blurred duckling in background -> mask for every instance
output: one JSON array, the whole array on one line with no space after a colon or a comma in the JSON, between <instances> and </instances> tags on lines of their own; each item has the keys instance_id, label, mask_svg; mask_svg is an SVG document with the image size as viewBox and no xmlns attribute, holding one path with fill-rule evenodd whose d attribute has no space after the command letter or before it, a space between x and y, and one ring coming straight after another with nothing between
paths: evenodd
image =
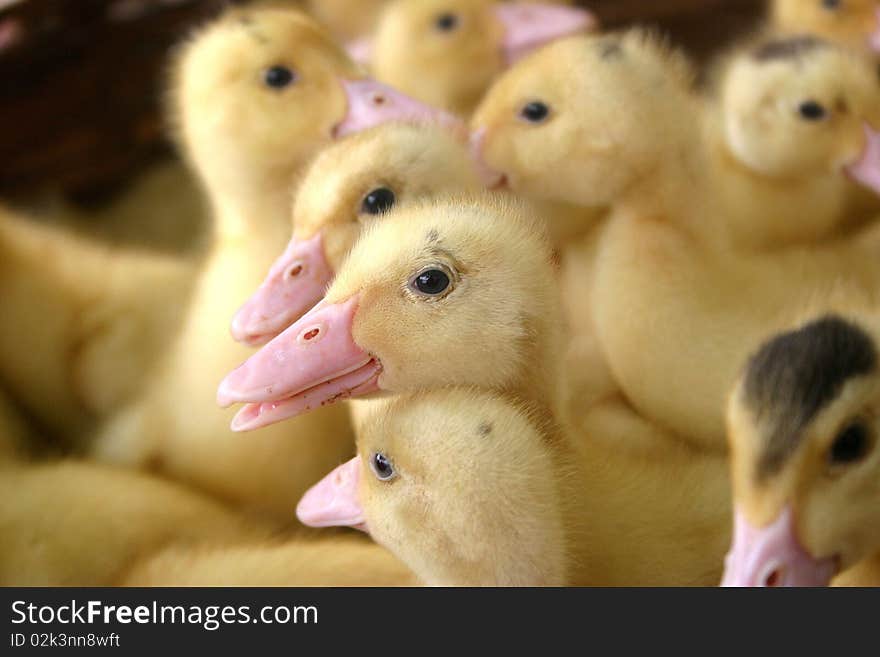
<instances>
[{"instance_id":1,"label":"blurred duckling in background","mask_svg":"<svg viewBox=\"0 0 880 657\"><path fill-rule=\"evenodd\" d=\"M233 421L234 430L250 430L289 418L338 400L384 391L398 393L446 385L471 385L510 393L537 406L546 414L556 411L561 385L555 357L564 341L549 247L539 222L526 215L519 205L498 198L478 196L419 202L392 211L381 221L374 223L350 252L321 303L292 324L223 380L216 396L222 406L246 402Z\"/></svg>"},{"instance_id":2,"label":"blurred duckling in background","mask_svg":"<svg viewBox=\"0 0 880 657\"><path fill-rule=\"evenodd\" d=\"M838 585L880 586L880 450L878 446L880 392L877 338L880 328L875 316L828 314L772 337L751 357L729 401L728 424L736 507L733 545L727 559L724 584L731 586L825 586L839 573Z\"/></svg>"},{"instance_id":3,"label":"blurred duckling in background","mask_svg":"<svg viewBox=\"0 0 880 657\"><path fill-rule=\"evenodd\" d=\"M776 31L800 34L815 34L846 45L855 49L869 52L876 56L880 56L880 8L876 0L774 0L771 12L771 24Z\"/></svg>"},{"instance_id":4,"label":"blurred duckling in background","mask_svg":"<svg viewBox=\"0 0 880 657\"><path fill-rule=\"evenodd\" d=\"M178 307L186 302L196 270L194 260L138 249L119 249L25 217L0 206L0 304L9 316L0 329L0 375L10 394L58 446L76 447L101 417L107 416L141 391L157 359L181 323Z\"/></svg>"},{"instance_id":5,"label":"blurred duckling in background","mask_svg":"<svg viewBox=\"0 0 880 657\"><path fill-rule=\"evenodd\" d=\"M268 275L255 293L232 319L232 334L235 339L250 345L262 344L273 338L321 300L333 277L361 232L391 209L420 199L481 188L462 135L437 125L423 124L389 123L349 137L324 149L310 165L298 186L293 208L293 237L283 254L273 264Z\"/></svg>"},{"instance_id":6,"label":"blurred duckling in background","mask_svg":"<svg viewBox=\"0 0 880 657\"><path fill-rule=\"evenodd\" d=\"M714 167L713 187L726 211L724 226L719 226L719 239L733 247L765 249L830 239L857 223L862 190L850 179L859 175L857 166L865 149L866 125L880 129L880 87L873 62L813 36L766 39L734 55L722 73L719 96L708 113L707 138ZM866 210L880 215L880 187L866 192L874 201Z\"/></svg>"},{"instance_id":7,"label":"blurred duckling in background","mask_svg":"<svg viewBox=\"0 0 880 657\"><path fill-rule=\"evenodd\" d=\"M356 537L328 536L318 540L287 535L273 525L251 520L215 501L180 485L143 474L90 463L70 461L56 463L0 465L0 585L15 586L296 585L400 585L414 582L411 573L381 547Z\"/></svg>"},{"instance_id":8,"label":"blurred duckling in background","mask_svg":"<svg viewBox=\"0 0 880 657\"><path fill-rule=\"evenodd\" d=\"M289 220L292 177L324 143L390 119L435 117L428 108L369 80L364 80L342 51L309 19L295 11L269 8L228 12L197 35L182 52L174 76L173 109L184 152L203 182L214 211L213 239L180 335L169 349L143 397L112 419L96 438L91 452L106 461L156 469L174 478L185 480L232 502L284 517L316 474L349 456L353 448L345 414L334 408L281 429L264 432L251 441L242 441L227 430L230 417L216 411L213 392L222 375L249 353L230 339L226 327L233 313L255 287L290 234Z\"/></svg>"},{"instance_id":9,"label":"blurred duckling in background","mask_svg":"<svg viewBox=\"0 0 880 657\"><path fill-rule=\"evenodd\" d=\"M353 49L356 57L368 63L371 71L377 78L427 103L465 116L471 113L494 78L505 68L533 50L555 39L595 28L596 20L587 10L552 5L492 2L488 0L394 0L388 4L379 21L374 37L365 43L361 42Z\"/></svg>"}]
</instances>

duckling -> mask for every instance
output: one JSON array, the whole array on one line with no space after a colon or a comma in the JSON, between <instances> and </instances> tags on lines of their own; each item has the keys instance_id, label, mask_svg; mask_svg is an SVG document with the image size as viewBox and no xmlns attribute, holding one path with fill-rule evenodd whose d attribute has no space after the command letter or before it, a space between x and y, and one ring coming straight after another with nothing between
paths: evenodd
<instances>
[{"instance_id":1,"label":"duckling","mask_svg":"<svg viewBox=\"0 0 880 657\"><path fill-rule=\"evenodd\" d=\"M95 419L116 409L139 392L154 361L180 322L174 304L185 303L195 271L195 263L189 259L137 249L120 250L35 221L0 205L0 303L10 316L0 331L0 375L12 396L50 433L73 444L94 425Z\"/></svg>"},{"instance_id":2,"label":"duckling","mask_svg":"<svg viewBox=\"0 0 880 657\"><path fill-rule=\"evenodd\" d=\"M771 21L776 30L792 33L812 33L876 55L880 54L880 11L875 0L775 0L772 6Z\"/></svg>"},{"instance_id":3,"label":"duckling","mask_svg":"<svg viewBox=\"0 0 880 657\"><path fill-rule=\"evenodd\" d=\"M429 586L559 586L566 583L566 541L557 479L560 475L550 446L543 438L528 413L497 396L463 389L451 389L397 397L378 415L365 424L358 438L358 456L337 468L305 494L296 510L303 524L319 527L349 525L366 530L376 541L390 549Z\"/></svg>"},{"instance_id":4,"label":"duckling","mask_svg":"<svg viewBox=\"0 0 880 657\"><path fill-rule=\"evenodd\" d=\"M243 516L216 501L174 483L140 473L86 462L65 461L34 464L0 465L0 490L5 491L0 507L0 581L5 586L42 586L271 585L394 585L412 583L412 574L383 549L366 541L341 536L319 539L280 531L278 526Z\"/></svg>"},{"instance_id":5,"label":"duckling","mask_svg":"<svg viewBox=\"0 0 880 657\"><path fill-rule=\"evenodd\" d=\"M499 3L486 0L392 0L383 12L370 46L358 43L356 50L358 59L369 61L370 69L376 77L427 103L464 115L470 114L493 79L505 68L529 52L557 38L595 28L596 19L584 9L542 4Z\"/></svg>"},{"instance_id":6,"label":"duckling","mask_svg":"<svg viewBox=\"0 0 880 657\"><path fill-rule=\"evenodd\" d=\"M370 80L363 80L351 62L313 22L296 11L268 8L227 12L205 29L182 50L174 77L174 113L183 150L205 186L214 212L214 235L181 330L152 377L147 390L136 402L113 417L96 436L89 452L105 461L155 469L175 479L185 480L228 501L284 518L317 472L351 454L352 446L346 415L333 408L292 425L263 432L253 441L242 442L227 430L229 418L216 411L211 392L223 373L246 356L247 349L230 341L224 325L270 266L278 247L289 240L290 185L293 176L323 143L392 119L430 119L437 116L430 109Z\"/></svg>"},{"instance_id":7,"label":"duckling","mask_svg":"<svg viewBox=\"0 0 880 657\"><path fill-rule=\"evenodd\" d=\"M421 198L459 190L477 190L481 186L465 145L455 133L439 126L390 123L349 137L323 150L310 165L295 196L293 215L293 237L284 253L272 266L267 277L257 291L234 316L231 331L235 339L250 345L262 344L274 337L318 302L362 230L389 210Z\"/></svg>"},{"instance_id":8,"label":"duckling","mask_svg":"<svg viewBox=\"0 0 880 657\"><path fill-rule=\"evenodd\" d=\"M877 339L880 327L876 317L862 313L832 313L813 318L766 341L749 360L730 397L727 413L735 504L734 539L726 562L724 586L824 586L834 582L845 585L880 585L880 520L877 516L879 455L877 441L880 394Z\"/></svg>"},{"instance_id":9,"label":"duckling","mask_svg":"<svg viewBox=\"0 0 880 657\"><path fill-rule=\"evenodd\" d=\"M700 103L692 89L690 68L683 57L639 30L620 35L574 38L553 44L522 62L499 80L473 118L484 169L494 170L499 181L522 193L591 206L608 205L613 208L603 225L586 283L589 316L583 323L593 328L598 351L606 362L612 378L639 413L693 444L720 452L724 445L723 401L746 354L769 333L791 321L791 314L845 276L867 292L875 288L878 274L872 247L862 243L863 234L843 243L768 255L743 253L719 246L713 234L722 229L725 216L714 202L707 154L702 146ZM574 85L567 70L591 70Z\"/></svg>"},{"instance_id":10,"label":"duckling","mask_svg":"<svg viewBox=\"0 0 880 657\"><path fill-rule=\"evenodd\" d=\"M472 385L516 393L522 399L535 402L543 409L554 409L561 395L556 357L564 340L549 246L539 223L513 201L489 195L427 200L391 210L382 221L372 223L350 253L322 301L221 381L216 400L222 406L248 401L232 422L233 431L250 430L285 419L341 399L384 391L397 393L448 384Z\"/></svg>"},{"instance_id":11,"label":"duckling","mask_svg":"<svg viewBox=\"0 0 880 657\"><path fill-rule=\"evenodd\" d=\"M796 37L766 39L734 55L723 73L718 98L708 113L706 138L714 167L712 184L726 213L722 238L734 248L774 248L799 243L817 243L852 228L862 193L849 177L859 177L857 164L864 149L866 124L880 127L880 91L873 62L814 37ZM868 214L880 212L880 192L872 190L873 203L865 208Z\"/></svg>"},{"instance_id":12,"label":"duckling","mask_svg":"<svg viewBox=\"0 0 880 657\"><path fill-rule=\"evenodd\" d=\"M715 584L720 574L721 556L729 536L728 488L723 457L704 460L673 450L658 449L665 439L635 419L607 406L591 420L590 430L599 432L570 445L570 438L510 398L471 389L451 388L399 395L358 427L358 456L332 472L306 494L296 509L301 522L312 526L349 525L363 530L392 551L428 585L648 585Z\"/></svg>"}]
</instances>

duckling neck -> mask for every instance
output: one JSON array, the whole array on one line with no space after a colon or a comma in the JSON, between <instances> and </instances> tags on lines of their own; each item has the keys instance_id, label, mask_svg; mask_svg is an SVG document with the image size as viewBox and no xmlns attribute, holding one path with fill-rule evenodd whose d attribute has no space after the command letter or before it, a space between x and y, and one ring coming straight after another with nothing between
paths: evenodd
<instances>
[{"instance_id":1,"label":"duckling neck","mask_svg":"<svg viewBox=\"0 0 880 657\"><path fill-rule=\"evenodd\" d=\"M288 172L268 175L258 179L243 179L230 181L226 184L219 182L208 182L207 186L211 200L214 220L213 229L213 240L220 243L259 242L271 242L282 245L289 239L292 196L292 183Z\"/></svg>"}]
</instances>

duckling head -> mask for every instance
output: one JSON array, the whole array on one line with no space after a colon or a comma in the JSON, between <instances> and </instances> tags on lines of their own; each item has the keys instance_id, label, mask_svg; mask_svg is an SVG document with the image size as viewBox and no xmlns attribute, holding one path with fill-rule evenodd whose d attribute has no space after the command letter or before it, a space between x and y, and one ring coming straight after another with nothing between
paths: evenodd
<instances>
[{"instance_id":1,"label":"duckling head","mask_svg":"<svg viewBox=\"0 0 880 657\"><path fill-rule=\"evenodd\" d=\"M587 10L561 6L494 2L486 0L396 0L388 5L382 15L367 59L377 77L431 104L464 114L471 112L496 75L529 52L557 38L592 29L597 22Z\"/></svg>"},{"instance_id":2,"label":"duckling head","mask_svg":"<svg viewBox=\"0 0 880 657\"><path fill-rule=\"evenodd\" d=\"M778 29L790 32L817 34L829 39L859 49L867 49L880 55L880 4L875 0L776 0L773 6L773 20Z\"/></svg>"},{"instance_id":3,"label":"duckling head","mask_svg":"<svg viewBox=\"0 0 880 657\"><path fill-rule=\"evenodd\" d=\"M174 73L171 114L184 150L209 187L223 196L253 186L255 180L287 190L292 174L325 142L394 119L453 121L452 117L433 110L381 84L364 78L362 73L313 21L297 11L270 7L229 10L197 34L181 51Z\"/></svg>"},{"instance_id":4,"label":"duckling head","mask_svg":"<svg viewBox=\"0 0 880 657\"><path fill-rule=\"evenodd\" d=\"M560 585L564 583L565 544L554 459L541 433L528 413L494 395L463 389L449 389L400 396L364 425L358 439L358 456L331 473L304 495L296 511L303 524L318 527L345 525L361 528L396 555L429 585Z\"/></svg>"},{"instance_id":5,"label":"duckling head","mask_svg":"<svg viewBox=\"0 0 880 657\"><path fill-rule=\"evenodd\" d=\"M460 135L436 125L396 123L382 125L344 139L326 148L314 159L300 183L293 210L293 237L284 253L272 266L264 282L233 319L231 331L235 339L251 345L265 344L320 301L338 269L364 227L386 214L391 208L447 193L480 188L479 179L470 160L466 144Z\"/></svg>"},{"instance_id":6,"label":"duckling head","mask_svg":"<svg viewBox=\"0 0 880 657\"><path fill-rule=\"evenodd\" d=\"M876 442L880 426L880 374L875 339L861 324L831 314L771 339L752 357L731 398L728 413L735 505L734 541L726 562L724 584L734 586L825 586L836 572L850 566L880 548L880 519L877 502L880 491L880 451Z\"/></svg>"},{"instance_id":7,"label":"duckling head","mask_svg":"<svg viewBox=\"0 0 880 657\"><path fill-rule=\"evenodd\" d=\"M569 38L554 43L528 57L505 73L491 88L472 118L472 150L488 186L506 186L527 196L588 206L607 206L644 175L662 166L664 159L678 153L682 136L693 129L693 99L690 91L692 75L686 61L648 33L636 30L621 34Z\"/></svg>"},{"instance_id":8,"label":"duckling head","mask_svg":"<svg viewBox=\"0 0 880 657\"><path fill-rule=\"evenodd\" d=\"M236 431L249 430L270 424L346 397L387 391L397 393L454 384L534 391L533 399L555 399L555 353L560 339L559 302L554 284L549 245L539 226L517 206L488 196L430 201L391 210L383 220L370 225L340 269L324 300L271 341L219 384L217 399L221 406L247 402L231 424Z\"/></svg>"},{"instance_id":9,"label":"duckling head","mask_svg":"<svg viewBox=\"0 0 880 657\"><path fill-rule=\"evenodd\" d=\"M873 65L869 60L812 36L796 36L766 41L735 59L729 67L721 89L721 98L725 139L732 154L749 168L765 176L786 179L825 174L846 173L879 191L876 164L872 154L879 136L870 126L872 122L880 127L880 88Z\"/></svg>"}]
</instances>

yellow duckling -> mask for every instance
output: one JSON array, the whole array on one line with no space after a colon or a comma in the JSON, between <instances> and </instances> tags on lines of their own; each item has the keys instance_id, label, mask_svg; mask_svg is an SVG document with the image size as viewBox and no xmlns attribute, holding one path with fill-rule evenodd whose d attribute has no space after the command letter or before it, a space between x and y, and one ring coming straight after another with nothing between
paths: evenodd
<instances>
[{"instance_id":1,"label":"yellow duckling","mask_svg":"<svg viewBox=\"0 0 880 657\"><path fill-rule=\"evenodd\" d=\"M300 318L224 379L216 396L221 406L247 402L233 420L233 430L250 430L294 416L343 398L385 391L397 393L451 384L469 385L515 393L519 398L537 403L546 413L555 408L561 394L555 355L561 350L564 334L559 312L549 246L539 224L511 202L489 196L414 203L391 212L381 221L373 223L352 250L321 303Z\"/></svg>"},{"instance_id":2,"label":"yellow duckling","mask_svg":"<svg viewBox=\"0 0 880 657\"><path fill-rule=\"evenodd\" d=\"M616 431L584 439L573 450L557 429L509 399L473 389L450 388L399 395L359 426L358 456L332 472L306 494L296 510L302 522L314 526L349 525L362 529L386 546L429 585L489 586L604 585L710 585L719 577L729 514L723 507L728 499L724 458L700 461L693 455L658 449L656 432L630 420L622 422L617 410L606 409L590 428L602 432L615 425Z\"/></svg>"},{"instance_id":3,"label":"yellow duckling","mask_svg":"<svg viewBox=\"0 0 880 657\"><path fill-rule=\"evenodd\" d=\"M865 50L877 56L880 52L880 8L875 0L775 0L772 6L771 20L776 30L792 33L812 33L837 41L859 50Z\"/></svg>"},{"instance_id":4,"label":"yellow duckling","mask_svg":"<svg viewBox=\"0 0 880 657\"><path fill-rule=\"evenodd\" d=\"M392 119L427 119L437 116L426 107L369 80L363 80L342 51L311 20L294 11L268 8L228 12L201 32L181 53L174 78L174 112L183 149L203 182L214 212L214 235L179 337L170 347L143 397L108 423L95 440L91 453L107 461L157 469L172 477L188 481L227 500L284 517L317 472L351 454L352 446L345 415L335 408L286 427L264 432L253 441L241 441L226 429L230 418L215 410L212 391L223 374L249 352L230 340L224 324L258 283L276 255L278 246L289 241L290 186L293 176L324 143Z\"/></svg>"},{"instance_id":5,"label":"yellow duckling","mask_svg":"<svg viewBox=\"0 0 880 657\"><path fill-rule=\"evenodd\" d=\"M354 49L356 58L366 61L376 77L427 103L464 115L472 111L494 78L505 68L531 51L555 39L594 28L596 21L586 10L554 5L492 2L488 0L393 0L387 6L380 19L374 36L368 44L360 43Z\"/></svg>"},{"instance_id":6,"label":"yellow duckling","mask_svg":"<svg viewBox=\"0 0 880 657\"><path fill-rule=\"evenodd\" d=\"M68 462L0 466L0 488L4 493L0 508L0 581L3 586L48 586L265 585L396 585L413 583L412 574L381 547L353 537L327 537L321 540L279 532L277 527L250 520L215 501L174 483L135 472L88 463Z\"/></svg>"},{"instance_id":7,"label":"yellow duckling","mask_svg":"<svg viewBox=\"0 0 880 657\"><path fill-rule=\"evenodd\" d=\"M880 461L877 439L879 394L877 337L880 326L875 317L828 314L772 337L751 357L729 400L728 421L735 500L734 542L727 559L724 584L730 586L825 586L839 573L838 585L880 586L880 520L877 516L878 476Z\"/></svg>"},{"instance_id":8,"label":"yellow duckling","mask_svg":"<svg viewBox=\"0 0 880 657\"><path fill-rule=\"evenodd\" d=\"M389 123L349 137L324 149L310 165L299 184L293 211L293 237L283 255L277 259L257 291L236 314L232 322L232 333L236 340L252 345L261 344L274 337L318 302L362 230L391 209L424 198L462 190L477 190L480 183L460 135L438 126Z\"/></svg>"},{"instance_id":9,"label":"yellow duckling","mask_svg":"<svg viewBox=\"0 0 880 657\"><path fill-rule=\"evenodd\" d=\"M864 147L866 124L880 127L880 88L877 84L874 63L813 36L764 39L732 57L723 74L717 101L707 116L707 140L714 166L712 185L727 215L720 238L735 248L768 248L825 240L853 226L861 189L848 176ZM872 192L874 214L880 210L880 197Z\"/></svg>"},{"instance_id":10,"label":"yellow duckling","mask_svg":"<svg viewBox=\"0 0 880 657\"><path fill-rule=\"evenodd\" d=\"M700 130L701 106L692 89L690 68L681 56L639 31L618 35L572 39L549 46L503 76L474 115L477 153L498 180L523 193L592 206L610 205L614 208L603 230L589 276L582 284L599 353L607 362L614 380L641 414L700 445L721 451L724 439L722 403L744 358L767 334L791 321L791 315L846 275L868 291L876 288L877 272L872 249L857 241L769 256L743 254L718 246L715 234L724 229L725 216L713 199L709 161ZM862 142L862 159L851 167L869 179L876 148L874 136ZM571 80L569 70L590 70L590 75Z\"/></svg>"}]
</instances>

